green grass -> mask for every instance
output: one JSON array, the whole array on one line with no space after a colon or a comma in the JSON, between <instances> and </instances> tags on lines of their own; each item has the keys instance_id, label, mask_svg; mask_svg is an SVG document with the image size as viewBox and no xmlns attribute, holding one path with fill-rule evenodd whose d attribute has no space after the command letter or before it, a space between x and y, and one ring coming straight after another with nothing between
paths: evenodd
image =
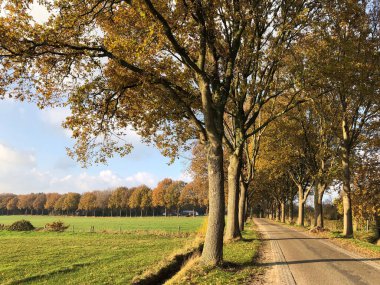
<instances>
[{"instance_id":1,"label":"green grass","mask_svg":"<svg viewBox=\"0 0 380 285\"><path fill-rule=\"evenodd\" d=\"M181 232L196 232L203 222L204 217L142 217L103 217L81 217L59 216L46 216L28 215L26 216L20 215L14 216L0 216L0 224L8 225L18 220L24 219L28 220L36 227L44 227L45 224L54 221L60 220L71 226L67 231L72 231L74 226L75 232L86 232L90 231L90 227L94 226L96 232L107 230L112 231L133 231L137 230L144 231L155 231L178 232L179 228Z\"/></svg>"},{"instance_id":2,"label":"green grass","mask_svg":"<svg viewBox=\"0 0 380 285\"><path fill-rule=\"evenodd\" d=\"M258 272L264 270L255 265L254 260L258 253L260 242L258 235L252 228L252 224L247 224L246 229L242 234L243 236L243 240L225 244L224 249L224 265L220 267L207 268L201 267L201 265L197 264L187 272L184 275L181 279L176 281L174 284L240 284L251 284L254 277Z\"/></svg>"},{"instance_id":3,"label":"green grass","mask_svg":"<svg viewBox=\"0 0 380 285\"><path fill-rule=\"evenodd\" d=\"M342 232L339 231L329 232L329 237L335 239L349 249L350 246L354 246L358 248L360 248L369 252L373 252L375 254L380 254L380 246L377 245L363 240L358 239L359 235L366 236L373 236L373 234L371 233L354 232L354 238L347 238L343 236Z\"/></svg>"},{"instance_id":4,"label":"green grass","mask_svg":"<svg viewBox=\"0 0 380 285\"><path fill-rule=\"evenodd\" d=\"M169 238L161 236L142 234L120 234L80 233L20 232L0 231L0 246L1 250L0 269L0 284L129 284L133 277L159 261L173 251L182 247L192 238L183 238L173 236Z\"/></svg>"},{"instance_id":5,"label":"green grass","mask_svg":"<svg viewBox=\"0 0 380 285\"><path fill-rule=\"evenodd\" d=\"M0 216L0 224L8 225L17 220L26 219L32 222L35 227L42 227L47 223L60 220L71 226L65 233L46 232L42 231L20 232L0 231L0 284L129 284L133 277L141 273L175 251L183 247L195 237L195 233L203 222L204 218L168 217L146 217L142 218L110 217L105 218L95 217L37 216ZM91 225L95 227L95 233L89 233ZM187 234L178 234L178 226L182 232ZM73 225L76 232L71 231Z\"/></svg>"}]
</instances>

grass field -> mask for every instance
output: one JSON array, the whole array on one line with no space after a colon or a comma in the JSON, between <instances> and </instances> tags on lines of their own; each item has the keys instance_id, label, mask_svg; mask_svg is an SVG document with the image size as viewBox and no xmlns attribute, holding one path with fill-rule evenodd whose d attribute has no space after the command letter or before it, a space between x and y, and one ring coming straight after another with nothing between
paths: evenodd
<instances>
[{"instance_id":1,"label":"grass field","mask_svg":"<svg viewBox=\"0 0 380 285\"><path fill-rule=\"evenodd\" d=\"M75 227L75 234L70 230L64 233L42 232L18 232L0 231L0 247L1 251L0 268L0 284L129 284L132 278L176 250L183 247L194 238L194 235L177 235L179 225L184 232L195 232L203 222L203 218L193 218L177 217L167 218L163 217L151 218L101 218L30 216L0 216L0 223L7 224L23 218L31 221L34 226L41 227L48 222L60 220ZM100 232L88 233L90 226L94 226ZM119 233L120 226L126 232ZM109 233L103 233L99 230L109 230ZM156 234L167 231L168 235Z\"/></svg>"},{"instance_id":2,"label":"grass field","mask_svg":"<svg viewBox=\"0 0 380 285\"><path fill-rule=\"evenodd\" d=\"M157 231L178 232L179 228L181 232L196 232L203 222L204 217L143 217L93 217L82 217L60 216L14 215L16 216L9 215L11 216L0 216L0 224L9 225L15 221L23 219L28 220L36 227L44 227L45 224L54 221L60 220L71 226L67 231L72 231L74 225L74 232L89 232L92 225L96 232L107 230L114 231L131 231L140 230Z\"/></svg>"}]
</instances>

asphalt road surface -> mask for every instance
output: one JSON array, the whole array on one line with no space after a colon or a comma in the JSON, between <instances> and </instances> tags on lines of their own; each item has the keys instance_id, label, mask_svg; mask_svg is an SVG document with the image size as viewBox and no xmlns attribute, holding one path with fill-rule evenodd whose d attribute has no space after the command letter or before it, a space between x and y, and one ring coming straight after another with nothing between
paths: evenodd
<instances>
[{"instance_id":1,"label":"asphalt road surface","mask_svg":"<svg viewBox=\"0 0 380 285\"><path fill-rule=\"evenodd\" d=\"M268 284L285 284L314 285L312 284L325 285L335 284L339 285L352 284L358 285L367 284L380 285L380 258L364 258L340 248L330 242L326 239L309 235L269 221L265 219L254 219L257 225L259 230L263 235L264 240L270 243L272 254L271 260L263 263L262 265L274 268L275 276Z\"/></svg>"}]
</instances>

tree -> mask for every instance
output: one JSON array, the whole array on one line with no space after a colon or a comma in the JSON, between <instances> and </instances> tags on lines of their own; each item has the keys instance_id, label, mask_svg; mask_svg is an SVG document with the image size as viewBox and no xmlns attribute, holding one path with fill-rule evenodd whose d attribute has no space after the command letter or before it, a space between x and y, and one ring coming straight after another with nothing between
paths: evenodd
<instances>
[{"instance_id":1,"label":"tree","mask_svg":"<svg viewBox=\"0 0 380 285\"><path fill-rule=\"evenodd\" d=\"M61 213L61 215L64 209L64 201L66 200L67 194L64 194L60 196L56 201L54 205L54 211L57 211Z\"/></svg>"},{"instance_id":2,"label":"tree","mask_svg":"<svg viewBox=\"0 0 380 285\"><path fill-rule=\"evenodd\" d=\"M109 201L111 194L111 192L109 191L94 191L94 193L96 197L96 208L102 210L102 215L104 218L105 214L105 211L108 207Z\"/></svg>"},{"instance_id":3,"label":"tree","mask_svg":"<svg viewBox=\"0 0 380 285\"><path fill-rule=\"evenodd\" d=\"M33 209L37 211L37 215L40 210L42 215L43 213L44 207L47 200L46 195L44 193L40 193L38 194L37 194L35 199L34 200L32 205Z\"/></svg>"},{"instance_id":4,"label":"tree","mask_svg":"<svg viewBox=\"0 0 380 285\"><path fill-rule=\"evenodd\" d=\"M195 182L191 182L187 184L186 184L184 188L182 190L179 199L179 204L183 207L189 206L192 207L193 211L193 216L195 216L195 207L197 207L201 206L201 196L200 198L197 192Z\"/></svg>"},{"instance_id":5,"label":"tree","mask_svg":"<svg viewBox=\"0 0 380 285\"><path fill-rule=\"evenodd\" d=\"M57 193L50 193L46 194L46 202L44 206L44 208L50 212L51 213L54 209L55 211L55 205L57 202L61 197L61 195Z\"/></svg>"},{"instance_id":6,"label":"tree","mask_svg":"<svg viewBox=\"0 0 380 285\"><path fill-rule=\"evenodd\" d=\"M118 187L112 192L110 198L109 197L108 207L111 208L111 216L112 214L112 209L119 209L119 214L121 218L122 215L122 209L124 209L127 207L128 203L128 201L126 201L126 193L128 190L128 188L124 187Z\"/></svg>"},{"instance_id":7,"label":"tree","mask_svg":"<svg viewBox=\"0 0 380 285\"><path fill-rule=\"evenodd\" d=\"M167 206L165 200L165 198L166 192L168 188L173 182L174 181L168 178L166 178L164 179L158 183L155 189L153 189L152 196L152 203L153 207L163 207L165 211L165 215L167 216Z\"/></svg>"},{"instance_id":8,"label":"tree","mask_svg":"<svg viewBox=\"0 0 380 285\"><path fill-rule=\"evenodd\" d=\"M137 216L137 209L140 208L141 203L141 199L140 190L137 186L136 188L133 188L132 191L128 204L131 209L135 209L136 214ZM142 215L142 208L141 210L141 217Z\"/></svg>"},{"instance_id":9,"label":"tree","mask_svg":"<svg viewBox=\"0 0 380 285\"><path fill-rule=\"evenodd\" d=\"M18 198L19 200L17 205L18 209L26 211L25 212L25 214L27 214L29 209L30 211L30 213L33 214L33 203L36 197L36 194L32 193L31 194L19 195Z\"/></svg>"},{"instance_id":10,"label":"tree","mask_svg":"<svg viewBox=\"0 0 380 285\"><path fill-rule=\"evenodd\" d=\"M9 93L21 99L29 96L40 99L40 104L57 100L69 103L73 115L65 124L73 130L73 135L78 141L75 151L80 160L87 160L88 156L97 155L99 161L103 161L115 151L125 154L131 150L129 145L121 146L112 140L113 131L120 133L123 127L131 124L146 137L153 135L153 140L167 154L171 149L175 152L187 140L194 137L194 131L207 148L209 183L209 220L202 260L206 263L216 264L222 261L224 222L223 131L223 118L235 74L238 61L244 62L246 53L241 47L243 42L249 42L252 25L252 10L255 6L250 1L226 2L214 1L210 3L201 1L191 2L143 1L82 1L76 0L69 3L57 2L47 4L55 11L46 24L30 26L31 16L27 13L29 1L11 1L5 8L10 12L5 20L0 23L0 29L3 35L0 42L1 68L0 93ZM291 16L296 8L286 1L281 6L268 12ZM28 88L32 81L35 88Z\"/></svg>"},{"instance_id":11,"label":"tree","mask_svg":"<svg viewBox=\"0 0 380 285\"><path fill-rule=\"evenodd\" d=\"M63 210L67 211L67 215L70 212L74 213L78 208L79 203L81 196L81 195L77 193L70 192L65 195L65 199L63 201L62 210Z\"/></svg>"},{"instance_id":12,"label":"tree","mask_svg":"<svg viewBox=\"0 0 380 285\"><path fill-rule=\"evenodd\" d=\"M7 211L12 211L14 213L17 208L18 202L18 198L19 197L15 196L9 200L8 201L7 205L6 206Z\"/></svg>"},{"instance_id":13,"label":"tree","mask_svg":"<svg viewBox=\"0 0 380 285\"><path fill-rule=\"evenodd\" d=\"M3 214L3 211L7 211L8 214L8 210L7 206L8 202L14 198L15 198L15 195L13 194L7 193L4 193L0 194L0 209Z\"/></svg>"},{"instance_id":14,"label":"tree","mask_svg":"<svg viewBox=\"0 0 380 285\"><path fill-rule=\"evenodd\" d=\"M141 200L140 207L142 211L145 210L145 211L152 206L152 190L148 187L144 185L143 185L139 187L140 189Z\"/></svg>"},{"instance_id":15,"label":"tree","mask_svg":"<svg viewBox=\"0 0 380 285\"><path fill-rule=\"evenodd\" d=\"M86 214L87 217L88 215L88 211L94 211L94 215L95 217L96 201L96 195L92 192L85 192L80 198L80 200L78 206L78 210L85 210Z\"/></svg>"},{"instance_id":16,"label":"tree","mask_svg":"<svg viewBox=\"0 0 380 285\"><path fill-rule=\"evenodd\" d=\"M344 210L344 227L343 234L350 237L353 233L352 216L352 193L351 189L352 177L352 157L354 149L358 143L360 135L368 123L379 110L379 63L380 57L378 52L379 48L379 39L378 24L379 16L371 17L372 9L378 7L369 1L362 2L356 1L325 1L323 7L324 18L314 27L308 50L304 49L307 65L305 72L308 79L306 84L323 90L329 98L330 103L335 111L335 119L333 129L337 130L336 135L339 140L340 146L339 156L341 161L342 175L342 190Z\"/></svg>"},{"instance_id":17,"label":"tree","mask_svg":"<svg viewBox=\"0 0 380 285\"><path fill-rule=\"evenodd\" d=\"M182 189L185 187L186 183L182 181L174 181L166 190L164 197L165 205L165 207L170 209L175 207L176 208L177 216L179 216L180 203L179 199L181 194Z\"/></svg>"}]
</instances>

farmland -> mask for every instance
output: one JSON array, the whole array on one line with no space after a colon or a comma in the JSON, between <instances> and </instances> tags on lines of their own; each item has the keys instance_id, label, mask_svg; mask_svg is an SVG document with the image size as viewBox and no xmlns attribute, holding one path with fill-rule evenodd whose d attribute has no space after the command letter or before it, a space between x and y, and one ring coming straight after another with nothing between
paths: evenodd
<instances>
[{"instance_id":1,"label":"farmland","mask_svg":"<svg viewBox=\"0 0 380 285\"><path fill-rule=\"evenodd\" d=\"M36 227L42 227L47 223L54 221L60 220L69 225L70 227L69 231L72 231L73 227L75 232L86 232L90 231L90 227L93 226L96 232L101 231L137 231L135 230L144 231L156 231L177 232L178 230L189 233L194 232L200 227L203 221L204 217L161 217L132 217L134 218L126 217L83 217L61 216L22 216L17 215L13 216L0 216L0 224L10 224L18 220L24 219L28 220Z\"/></svg>"},{"instance_id":2,"label":"farmland","mask_svg":"<svg viewBox=\"0 0 380 285\"><path fill-rule=\"evenodd\" d=\"M181 235L176 232L179 226L189 233L194 233L204 220L200 218L100 218L60 217L64 222L74 226L79 231L74 233L70 230L63 233L45 232L18 232L0 231L0 246L1 250L0 271L0 284L128 284L134 276L140 273L174 251L183 247L194 238L193 234ZM27 216L22 218L27 218L37 227L42 227L45 223L59 219L55 217ZM7 217L1 216L0 223L8 224L22 217ZM92 225L95 229L95 233L86 232ZM97 229L109 230L105 233L96 231ZM119 232L120 227L128 231Z\"/></svg>"}]
</instances>

